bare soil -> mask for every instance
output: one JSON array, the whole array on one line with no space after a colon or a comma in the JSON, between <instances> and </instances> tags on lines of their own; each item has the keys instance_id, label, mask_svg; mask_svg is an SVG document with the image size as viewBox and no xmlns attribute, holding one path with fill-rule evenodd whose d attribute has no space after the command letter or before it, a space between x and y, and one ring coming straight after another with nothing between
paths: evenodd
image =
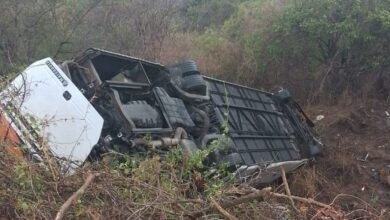
<instances>
[{"instance_id":1,"label":"bare soil","mask_svg":"<svg viewBox=\"0 0 390 220\"><path fill-rule=\"evenodd\" d=\"M291 190L293 194L316 199L325 203L330 203L336 198L335 203L339 204L342 209L346 211L371 206L381 212L388 212L390 205L390 119L387 126L385 110L390 110L385 104L373 101L362 104L356 104L345 106L320 106L308 107L306 110L316 124L316 131L319 135L325 146L323 156L318 158L309 168L299 170L297 174L292 176ZM320 115L325 117L321 120L317 121L315 118ZM348 195L336 196L341 194L346 194Z\"/></svg>"}]
</instances>

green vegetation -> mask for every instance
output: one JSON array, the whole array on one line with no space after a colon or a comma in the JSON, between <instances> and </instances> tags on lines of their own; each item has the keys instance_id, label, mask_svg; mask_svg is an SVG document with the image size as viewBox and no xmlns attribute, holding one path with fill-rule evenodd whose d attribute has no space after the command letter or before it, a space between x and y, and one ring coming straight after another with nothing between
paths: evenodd
<instances>
[{"instance_id":1,"label":"green vegetation","mask_svg":"<svg viewBox=\"0 0 390 220\"><path fill-rule=\"evenodd\" d=\"M202 51L209 60L207 63L221 64L216 71L224 73L223 77L243 82L255 86L261 86L271 88L276 85L284 85L291 88L298 97L312 101L337 102L343 93L356 98L368 97L387 98L388 85L382 82L388 82L389 46L389 1L361 1L349 0L345 1L331 0L320 1L312 0L301 0L297 1L245 1L238 5L237 11L219 28L210 28L200 36L201 41L196 41L196 51ZM209 55L220 54L213 59Z\"/></svg>"},{"instance_id":2,"label":"green vegetation","mask_svg":"<svg viewBox=\"0 0 390 220\"><path fill-rule=\"evenodd\" d=\"M289 88L301 101L335 103L344 98L372 98L387 99L389 95L388 76L389 64L390 0L296 0L292 1L272 0L187 0L183 1L167 0L148 1L140 0L117 1L111 0L88 0L83 2L70 0L15 1L3 0L0 8L3 12L0 21L0 64L2 75L7 74L13 68L46 56L51 56L60 60L69 58L78 52L88 47L100 47L169 64L184 58L192 58L196 60L205 73L254 86L270 89L281 85Z\"/></svg>"},{"instance_id":3,"label":"green vegetation","mask_svg":"<svg viewBox=\"0 0 390 220\"><path fill-rule=\"evenodd\" d=\"M150 155L146 158L140 158L124 155L109 155L97 164L87 164L73 175L65 177L52 176L49 170L46 170L42 164L35 164L22 158L16 158L6 152L2 144L0 148L0 161L2 166L0 178L0 193L1 213L8 218L47 218L52 219L64 201L81 186L87 173L95 172L100 174L93 186L83 192L84 195L76 199L71 210L67 212L67 217L80 219L93 218L95 214L101 218L113 217L122 218L133 216L137 218L158 218L158 216L165 216L169 218L175 218L197 212L202 207L203 199L207 200L211 196L220 196L229 181L233 180L223 163L212 171L201 163L221 144L218 139L204 149L193 155L185 155L179 147L172 149L164 161L157 155ZM230 178L221 178L221 175Z\"/></svg>"}]
</instances>

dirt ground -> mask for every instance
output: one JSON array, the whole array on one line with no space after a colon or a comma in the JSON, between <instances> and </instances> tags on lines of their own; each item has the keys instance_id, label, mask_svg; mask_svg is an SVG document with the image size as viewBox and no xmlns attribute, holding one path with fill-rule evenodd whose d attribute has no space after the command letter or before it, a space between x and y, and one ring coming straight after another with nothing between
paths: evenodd
<instances>
[{"instance_id":1,"label":"dirt ground","mask_svg":"<svg viewBox=\"0 0 390 220\"><path fill-rule=\"evenodd\" d=\"M290 186L294 194L315 199L326 203L330 203L336 198L334 202L340 205L346 211L371 206L380 212L389 212L390 203L390 116L387 120L385 111L390 110L385 104L376 102L371 102L362 104L355 104L347 106L318 106L305 108L316 124L316 130L325 146L323 156L318 158L308 169L300 169L296 175L292 175L292 186Z\"/></svg>"}]
</instances>

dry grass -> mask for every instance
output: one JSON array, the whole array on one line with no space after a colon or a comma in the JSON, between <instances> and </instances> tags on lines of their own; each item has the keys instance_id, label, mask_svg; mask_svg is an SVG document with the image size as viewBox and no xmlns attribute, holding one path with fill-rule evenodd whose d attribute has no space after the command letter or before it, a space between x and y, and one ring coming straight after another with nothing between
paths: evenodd
<instances>
[{"instance_id":1,"label":"dry grass","mask_svg":"<svg viewBox=\"0 0 390 220\"><path fill-rule=\"evenodd\" d=\"M211 198L223 207L225 203L255 192L257 190L245 185L236 186L230 185L215 187L218 182L206 182L211 180L204 179L204 189L198 189L199 178L203 178L202 173L188 172L181 170L182 164L166 160L162 161L159 157L152 157L143 161L129 172L113 167L112 161L102 161L98 164L90 164L79 170L75 175L62 177L58 180L53 180L50 173L38 165L21 158L16 158L1 150L0 199L2 217L8 219L53 219L64 202L83 185L86 178L90 173L100 173L80 196L76 199L65 213L66 219L188 219L196 218L203 219L223 219L224 217L219 209L215 209ZM227 213L240 219L310 219L314 216L325 216L329 214L329 210L324 213L324 209L313 204L297 201L298 212L293 211L288 199L276 197L271 195L249 200L224 209ZM333 184L317 173L314 168L303 168L295 175L291 184L292 194L310 198L316 198L316 193ZM376 209L369 207L358 207L365 211L364 215L379 218L380 214ZM347 214L336 201L333 212L344 217ZM363 216L360 212L356 211L358 215ZM307 189L305 194L303 189Z\"/></svg>"}]
</instances>

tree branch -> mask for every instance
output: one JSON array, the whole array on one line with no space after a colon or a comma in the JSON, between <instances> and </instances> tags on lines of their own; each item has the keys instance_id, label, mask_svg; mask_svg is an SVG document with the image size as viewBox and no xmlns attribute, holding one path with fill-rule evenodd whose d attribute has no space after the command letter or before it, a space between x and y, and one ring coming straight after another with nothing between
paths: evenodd
<instances>
[{"instance_id":1,"label":"tree branch","mask_svg":"<svg viewBox=\"0 0 390 220\"><path fill-rule=\"evenodd\" d=\"M75 193L73 193L61 207L57 213L55 220L62 220L66 211L67 211L75 200L84 193L87 188L91 183L94 179L95 177L99 175L99 173L94 173L96 174L89 174L84 183Z\"/></svg>"},{"instance_id":2,"label":"tree branch","mask_svg":"<svg viewBox=\"0 0 390 220\"><path fill-rule=\"evenodd\" d=\"M213 206L224 216L228 219L231 220L239 220L234 216L232 215L223 208L211 197L210 200Z\"/></svg>"},{"instance_id":3,"label":"tree branch","mask_svg":"<svg viewBox=\"0 0 390 220\"><path fill-rule=\"evenodd\" d=\"M292 196L291 193L289 186L287 181L286 174L284 167L281 167L281 174L283 181L283 183L286 193L289 198L290 202L292 206L296 212L299 212L297 208L296 209L295 204L291 196Z\"/></svg>"}]
</instances>

